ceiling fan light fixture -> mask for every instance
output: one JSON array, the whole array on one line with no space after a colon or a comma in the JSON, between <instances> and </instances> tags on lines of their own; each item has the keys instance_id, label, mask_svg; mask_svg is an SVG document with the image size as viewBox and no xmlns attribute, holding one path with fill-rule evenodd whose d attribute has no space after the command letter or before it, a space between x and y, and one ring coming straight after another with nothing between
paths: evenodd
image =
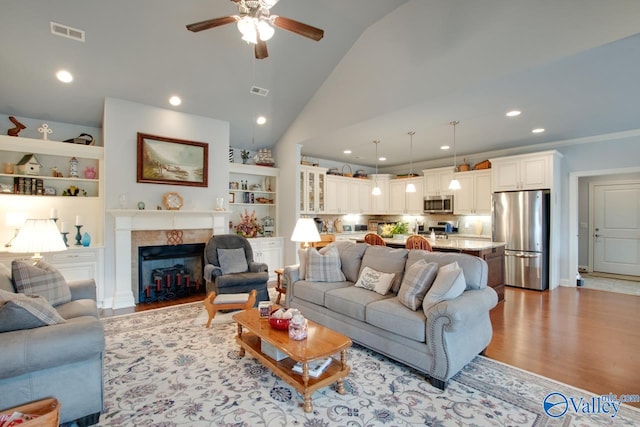
<instances>
[{"instance_id":1,"label":"ceiling fan light fixture","mask_svg":"<svg viewBox=\"0 0 640 427\"><path fill-rule=\"evenodd\" d=\"M255 19L249 16L243 16L238 20L237 25L238 30L242 33L242 39L249 43L256 44L257 42L257 31L256 26Z\"/></svg>"},{"instance_id":2,"label":"ceiling fan light fixture","mask_svg":"<svg viewBox=\"0 0 640 427\"><path fill-rule=\"evenodd\" d=\"M266 41L270 40L273 36L275 32L275 29L265 20L261 19L258 23L257 26L257 30L261 41Z\"/></svg>"}]
</instances>

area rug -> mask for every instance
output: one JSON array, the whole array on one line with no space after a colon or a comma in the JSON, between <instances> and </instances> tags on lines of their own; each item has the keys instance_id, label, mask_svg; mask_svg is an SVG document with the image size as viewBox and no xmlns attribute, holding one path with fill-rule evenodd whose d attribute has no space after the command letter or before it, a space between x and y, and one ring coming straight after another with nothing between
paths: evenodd
<instances>
[{"instance_id":1,"label":"area rug","mask_svg":"<svg viewBox=\"0 0 640 427\"><path fill-rule=\"evenodd\" d=\"M571 402L592 402L596 397L584 391L478 356L450 381L445 392L432 387L421 373L355 344L347 353L352 371L345 382L347 393L341 396L330 386L313 394L313 412L307 414L301 409L302 399L299 394L249 355L241 357L235 340L236 326L232 323L216 323L209 328L193 323L203 310L201 302L124 316L104 319L106 346L104 365L105 406L99 426L301 426L314 427L347 426L548 426L640 425L640 411L624 404L615 416L568 410L559 417L558 395L569 397ZM546 413L543 404L545 398L550 415Z\"/></svg>"}]
</instances>

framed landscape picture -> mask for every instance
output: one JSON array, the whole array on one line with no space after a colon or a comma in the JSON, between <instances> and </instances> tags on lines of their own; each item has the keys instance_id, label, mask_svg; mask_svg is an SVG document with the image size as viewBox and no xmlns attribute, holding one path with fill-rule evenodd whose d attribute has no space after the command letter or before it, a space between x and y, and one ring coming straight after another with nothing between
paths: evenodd
<instances>
[{"instance_id":1,"label":"framed landscape picture","mask_svg":"<svg viewBox=\"0 0 640 427\"><path fill-rule=\"evenodd\" d=\"M208 144L204 143L152 135L138 132L137 137L137 182L144 183L166 184L207 187L208 183Z\"/></svg>"}]
</instances>

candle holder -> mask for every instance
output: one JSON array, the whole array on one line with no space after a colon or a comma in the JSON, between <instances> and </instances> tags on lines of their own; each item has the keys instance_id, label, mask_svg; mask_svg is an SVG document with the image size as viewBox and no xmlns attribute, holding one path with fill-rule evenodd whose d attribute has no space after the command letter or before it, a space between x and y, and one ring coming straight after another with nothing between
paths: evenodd
<instances>
[{"instance_id":1,"label":"candle holder","mask_svg":"<svg viewBox=\"0 0 640 427\"><path fill-rule=\"evenodd\" d=\"M69 233L70 232L61 232L62 237L64 242L67 248L68 246L69 248L67 236Z\"/></svg>"},{"instance_id":2,"label":"candle holder","mask_svg":"<svg viewBox=\"0 0 640 427\"><path fill-rule=\"evenodd\" d=\"M50 219L54 221L54 223L57 223L58 218L56 217L51 217Z\"/></svg>"},{"instance_id":3,"label":"candle holder","mask_svg":"<svg viewBox=\"0 0 640 427\"><path fill-rule=\"evenodd\" d=\"M78 246L82 246L82 241L81 243L82 236L80 232L82 225L75 225L76 229L77 229L77 233L75 237L76 241L75 245Z\"/></svg>"}]
</instances>

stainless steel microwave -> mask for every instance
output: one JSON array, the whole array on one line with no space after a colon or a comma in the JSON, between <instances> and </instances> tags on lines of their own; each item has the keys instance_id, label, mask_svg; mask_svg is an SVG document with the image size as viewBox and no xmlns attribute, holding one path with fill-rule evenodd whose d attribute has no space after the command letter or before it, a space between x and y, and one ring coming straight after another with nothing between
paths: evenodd
<instances>
[{"instance_id":1,"label":"stainless steel microwave","mask_svg":"<svg viewBox=\"0 0 640 427\"><path fill-rule=\"evenodd\" d=\"M440 196L426 196L424 199L424 213L453 213L453 195L444 195Z\"/></svg>"}]
</instances>

